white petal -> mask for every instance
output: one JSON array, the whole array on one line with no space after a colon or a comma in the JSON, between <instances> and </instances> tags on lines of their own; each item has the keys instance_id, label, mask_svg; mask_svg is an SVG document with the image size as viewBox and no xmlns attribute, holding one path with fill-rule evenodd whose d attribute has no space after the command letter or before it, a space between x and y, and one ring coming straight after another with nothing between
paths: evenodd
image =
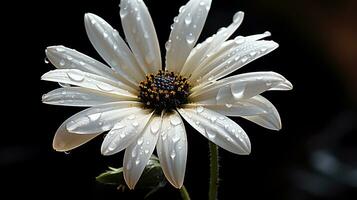
<instances>
[{"instance_id":1,"label":"white petal","mask_svg":"<svg viewBox=\"0 0 357 200\"><path fill-rule=\"evenodd\" d=\"M267 111L262 114L251 116L242 116L242 117L259 125L268 129L275 130L280 130L282 127L280 116L277 110L273 104L265 98L261 96L257 96L253 98L252 97L252 101L254 99L256 105L260 104L259 106L265 110L265 111Z\"/></svg>"},{"instance_id":2,"label":"white petal","mask_svg":"<svg viewBox=\"0 0 357 200\"><path fill-rule=\"evenodd\" d=\"M113 128L116 123L126 117L132 114L135 114L141 111L141 103L137 102L127 101L119 101L121 102L110 103L97 106L89 108L78 113L70 118L71 119L67 124L67 130L74 133L81 134L93 134L99 132L107 131Z\"/></svg>"},{"instance_id":3,"label":"white petal","mask_svg":"<svg viewBox=\"0 0 357 200\"><path fill-rule=\"evenodd\" d=\"M135 85L145 78L144 72L140 69L136 60L133 54L124 41L120 36L118 32L114 29L104 20L98 16L90 13L85 14L85 25L88 37L93 45L97 51L101 56L117 73L122 81L128 82L132 85Z\"/></svg>"},{"instance_id":4,"label":"white petal","mask_svg":"<svg viewBox=\"0 0 357 200\"><path fill-rule=\"evenodd\" d=\"M162 127L158 141L157 146L157 153L164 173L169 182L176 188L181 188L183 184L185 174L187 155L187 142L186 133L185 129L184 124L179 114L175 110L170 114L165 115L162 123Z\"/></svg>"},{"instance_id":5,"label":"white petal","mask_svg":"<svg viewBox=\"0 0 357 200\"><path fill-rule=\"evenodd\" d=\"M146 126L153 113L148 113L148 110L142 110L134 114L129 115L116 124L112 129L106 136L103 142L101 147L101 151L103 155L112 155L121 151L126 148L134 142Z\"/></svg>"},{"instance_id":6,"label":"white petal","mask_svg":"<svg viewBox=\"0 0 357 200\"><path fill-rule=\"evenodd\" d=\"M160 49L156 33L151 17L147 8L145 4L142 0L121 0L120 7L120 15L124 31L127 41L137 60L142 69L146 73L155 73L162 68L161 59Z\"/></svg>"},{"instance_id":7,"label":"white petal","mask_svg":"<svg viewBox=\"0 0 357 200\"><path fill-rule=\"evenodd\" d=\"M211 141L221 147L233 153L245 155L250 153L251 147L249 139L244 130L237 124L226 116L200 106L194 108L189 108L179 109L180 113L188 123L204 136Z\"/></svg>"},{"instance_id":8,"label":"white petal","mask_svg":"<svg viewBox=\"0 0 357 200\"><path fill-rule=\"evenodd\" d=\"M203 76L210 71L220 63L226 60L227 60L227 56L231 56L231 52L237 49L238 46L246 45L250 43L254 42L265 37L271 36L270 32L267 31L262 34L258 34L244 37L242 36L238 36L233 40L229 40L225 42L224 42L212 51L208 53L202 54L205 56L198 63L197 67L195 67L195 71L192 72L190 78L191 80L202 79ZM206 43L209 43L203 48L208 49L213 41L213 38L215 38L215 35L210 38L212 39L207 39L202 46ZM230 63L232 62L230 61L226 61ZM237 56L234 58L237 59ZM201 81L203 80L199 80L197 81Z\"/></svg>"},{"instance_id":9,"label":"white petal","mask_svg":"<svg viewBox=\"0 0 357 200\"><path fill-rule=\"evenodd\" d=\"M103 132L98 132L94 134L83 135L79 135L74 133L69 132L66 128L66 124L71 121L71 117L64 122L62 124L57 130L53 140L53 148L57 151L63 152L65 151L69 151L89 141L97 136Z\"/></svg>"},{"instance_id":10,"label":"white petal","mask_svg":"<svg viewBox=\"0 0 357 200\"><path fill-rule=\"evenodd\" d=\"M206 83L212 81L217 80L237 70L238 69L272 51L278 47L278 44L272 41L255 41L251 42L247 42L243 44L238 44L238 46L230 49L215 59L203 68L201 69L200 74L201 78L200 79L200 83Z\"/></svg>"},{"instance_id":11,"label":"white petal","mask_svg":"<svg viewBox=\"0 0 357 200\"><path fill-rule=\"evenodd\" d=\"M51 62L54 66L60 69L78 69L82 71L94 74L105 77L112 80L112 81L116 81L118 77L116 75L109 67L98 61L92 58L73 49L68 48L63 46L51 46L46 48L46 56Z\"/></svg>"},{"instance_id":12,"label":"white petal","mask_svg":"<svg viewBox=\"0 0 357 200\"><path fill-rule=\"evenodd\" d=\"M229 103L233 101L238 99L249 98L259 94L267 90L274 90L276 87L278 90L287 89L291 89L292 87L291 83L288 81L281 75L274 72L251 72L237 75L229 77L213 83L205 87L199 88L191 94L190 98L191 98L196 102L203 102L213 104L221 104L227 102Z\"/></svg>"},{"instance_id":13,"label":"white petal","mask_svg":"<svg viewBox=\"0 0 357 200\"><path fill-rule=\"evenodd\" d=\"M212 36L211 37L211 38L206 40L202 43L198 45L192 50L182 70L181 74L186 75L192 74L195 69L197 68L207 55L212 55L215 51L221 47L224 42L225 41L233 34L240 25L242 21L244 16L244 12L237 12L234 16L232 24L230 26L219 29L217 33Z\"/></svg>"},{"instance_id":14,"label":"white petal","mask_svg":"<svg viewBox=\"0 0 357 200\"><path fill-rule=\"evenodd\" d=\"M167 50L166 57L166 66L169 71L181 72L183 66L186 60L189 55L191 50L196 43L200 35L209 11L211 4L211 0L190 0L185 6L180 9L180 14L174 20L173 28L166 46Z\"/></svg>"},{"instance_id":15,"label":"white petal","mask_svg":"<svg viewBox=\"0 0 357 200\"><path fill-rule=\"evenodd\" d=\"M58 70L53 70L46 73L40 78L43 80L57 82L78 86L90 89L98 90L98 91L117 95L122 98L135 99L138 97L127 90L132 88L126 88L126 85L119 82L114 82L109 79L93 74L85 72L75 69L56 69Z\"/></svg>"},{"instance_id":16,"label":"white petal","mask_svg":"<svg viewBox=\"0 0 357 200\"><path fill-rule=\"evenodd\" d=\"M48 104L55 105L70 106L85 107L89 107L97 105L102 104L119 101L124 99L118 96L89 89L78 87L66 87L64 88L59 88L52 91L42 96L42 102Z\"/></svg>"},{"instance_id":17,"label":"white petal","mask_svg":"<svg viewBox=\"0 0 357 200\"><path fill-rule=\"evenodd\" d=\"M134 142L126 148L124 158L123 164L124 170L124 178L129 188L133 189L135 186L146 166L155 148L158 138L162 120L161 117L153 117L144 130L139 138Z\"/></svg>"}]
</instances>

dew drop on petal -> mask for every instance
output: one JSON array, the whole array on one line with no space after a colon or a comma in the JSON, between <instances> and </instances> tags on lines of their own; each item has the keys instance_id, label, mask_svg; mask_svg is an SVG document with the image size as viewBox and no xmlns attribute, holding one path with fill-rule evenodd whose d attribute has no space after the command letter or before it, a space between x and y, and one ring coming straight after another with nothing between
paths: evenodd
<instances>
[{"instance_id":1,"label":"dew drop on petal","mask_svg":"<svg viewBox=\"0 0 357 200\"><path fill-rule=\"evenodd\" d=\"M181 13L185 11L185 6L181 6L179 9L179 13Z\"/></svg>"},{"instance_id":2,"label":"dew drop on petal","mask_svg":"<svg viewBox=\"0 0 357 200\"><path fill-rule=\"evenodd\" d=\"M136 151L134 149L131 153L131 157L134 157L132 158L136 157Z\"/></svg>"},{"instance_id":3,"label":"dew drop on petal","mask_svg":"<svg viewBox=\"0 0 357 200\"><path fill-rule=\"evenodd\" d=\"M205 4L204 0L203 2L202 0L199 4L200 6L204 6Z\"/></svg>"},{"instance_id":4,"label":"dew drop on petal","mask_svg":"<svg viewBox=\"0 0 357 200\"><path fill-rule=\"evenodd\" d=\"M102 113L97 113L89 115L88 116L89 120L92 122L94 122L100 119L102 115Z\"/></svg>"},{"instance_id":5,"label":"dew drop on petal","mask_svg":"<svg viewBox=\"0 0 357 200\"><path fill-rule=\"evenodd\" d=\"M168 51L171 47L171 40L168 40L165 44L166 51L167 49Z\"/></svg>"},{"instance_id":6,"label":"dew drop on petal","mask_svg":"<svg viewBox=\"0 0 357 200\"><path fill-rule=\"evenodd\" d=\"M250 52L251 57L252 56L254 56L258 53L254 51Z\"/></svg>"},{"instance_id":7,"label":"dew drop on petal","mask_svg":"<svg viewBox=\"0 0 357 200\"><path fill-rule=\"evenodd\" d=\"M47 57L46 56L44 60L45 64L49 64L49 61Z\"/></svg>"},{"instance_id":8,"label":"dew drop on petal","mask_svg":"<svg viewBox=\"0 0 357 200\"><path fill-rule=\"evenodd\" d=\"M63 67L65 65L65 61L62 59L61 61L60 59L59 65Z\"/></svg>"},{"instance_id":9,"label":"dew drop on petal","mask_svg":"<svg viewBox=\"0 0 357 200\"><path fill-rule=\"evenodd\" d=\"M267 50L267 48L266 47L263 47L259 50L262 52L268 51Z\"/></svg>"},{"instance_id":10,"label":"dew drop on petal","mask_svg":"<svg viewBox=\"0 0 357 200\"><path fill-rule=\"evenodd\" d=\"M143 151L145 152L143 153L148 154L149 152L149 150L147 149Z\"/></svg>"},{"instance_id":11,"label":"dew drop on petal","mask_svg":"<svg viewBox=\"0 0 357 200\"><path fill-rule=\"evenodd\" d=\"M213 139L217 136L216 135L215 133L208 130L206 130L207 135L209 139Z\"/></svg>"},{"instance_id":12,"label":"dew drop on petal","mask_svg":"<svg viewBox=\"0 0 357 200\"><path fill-rule=\"evenodd\" d=\"M143 138L142 137L137 140L137 144L139 145L143 144Z\"/></svg>"},{"instance_id":13,"label":"dew drop on petal","mask_svg":"<svg viewBox=\"0 0 357 200\"><path fill-rule=\"evenodd\" d=\"M100 84L96 84L97 88L100 90L104 91L105 92L109 92L113 91L113 88L107 84L102 83Z\"/></svg>"},{"instance_id":14,"label":"dew drop on petal","mask_svg":"<svg viewBox=\"0 0 357 200\"><path fill-rule=\"evenodd\" d=\"M171 116L170 119L170 123L174 126L180 125L181 123L181 121L179 117L177 116Z\"/></svg>"},{"instance_id":15,"label":"dew drop on petal","mask_svg":"<svg viewBox=\"0 0 357 200\"><path fill-rule=\"evenodd\" d=\"M227 108L231 108L232 106L232 104L225 104L225 105Z\"/></svg>"},{"instance_id":16,"label":"dew drop on petal","mask_svg":"<svg viewBox=\"0 0 357 200\"><path fill-rule=\"evenodd\" d=\"M241 59L242 63L244 63L249 59L245 56Z\"/></svg>"},{"instance_id":17,"label":"dew drop on petal","mask_svg":"<svg viewBox=\"0 0 357 200\"><path fill-rule=\"evenodd\" d=\"M68 72L67 75L69 79L75 82L80 82L84 81L84 77L85 78L84 74L80 72L81 73L76 72L78 73Z\"/></svg>"},{"instance_id":18,"label":"dew drop on petal","mask_svg":"<svg viewBox=\"0 0 357 200\"><path fill-rule=\"evenodd\" d=\"M179 22L179 20L177 16L175 17L174 18L174 22L177 23Z\"/></svg>"},{"instance_id":19,"label":"dew drop on petal","mask_svg":"<svg viewBox=\"0 0 357 200\"><path fill-rule=\"evenodd\" d=\"M176 153L175 150L172 150L171 154L170 155L171 159L174 159L176 157Z\"/></svg>"},{"instance_id":20,"label":"dew drop on petal","mask_svg":"<svg viewBox=\"0 0 357 200\"><path fill-rule=\"evenodd\" d=\"M191 24L192 20L192 18L189 14L185 17L185 21L184 19L186 25L187 25Z\"/></svg>"},{"instance_id":21,"label":"dew drop on petal","mask_svg":"<svg viewBox=\"0 0 357 200\"><path fill-rule=\"evenodd\" d=\"M212 123L215 123L217 119L217 117L213 116L212 115L211 119L210 119Z\"/></svg>"},{"instance_id":22,"label":"dew drop on petal","mask_svg":"<svg viewBox=\"0 0 357 200\"><path fill-rule=\"evenodd\" d=\"M65 151L63 152L67 155L70 154L70 151Z\"/></svg>"},{"instance_id":23,"label":"dew drop on petal","mask_svg":"<svg viewBox=\"0 0 357 200\"><path fill-rule=\"evenodd\" d=\"M129 170L130 170L132 166L131 162L128 162L126 166L126 169Z\"/></svg>"},{"instance_id":24,"label":"dew drop on petal","mask_svg":"<svg viewBox=\"0 0 357 200\"><path fill-rule=\"evenodd\" d=\"M177 143L181 138L180 138L179 134L175 134L172 138L173 143Z\"/></svg>"},{"instance_id":25,"label":"dew drop on petal","mask_svg":"<svg viewBox=\"0 0 357 200\"><path fill-rule=\"evenodd\" d=\"M193 44L195 40L195 38L192 33L189 33L186 37L186 42L189 44Z\"/></svg>"},{"instance_id":26,"label":"dew drop on petal","mask_svg":"<svg viewBox=\"0 0 357 200\"><path fill-rule=\"evenodd\" d=\"M200 106L196 108L197 113L202 113L204 110L205 109L201 106Z\"/></svg>"},{"instance_id":27,"label":"dew drop on petal","mask_svg":"<svg viewBox=\"0 0 357 200\"><path fill-rule=\"evenodd\" d=\"M127 135L123 132L122 132L118 135L122 138L123 138Z\"/></svg>"},{"instance_id":28,"label":"dew drop on petal","mask_svg":"<svg viewBox=\"0 0 357 200\"><path fill-rule=\"evenodd\" d=\"M222 116L220 116L219 118L220 120L224 120L226 119Z\"/></svg>"}]
</instances>

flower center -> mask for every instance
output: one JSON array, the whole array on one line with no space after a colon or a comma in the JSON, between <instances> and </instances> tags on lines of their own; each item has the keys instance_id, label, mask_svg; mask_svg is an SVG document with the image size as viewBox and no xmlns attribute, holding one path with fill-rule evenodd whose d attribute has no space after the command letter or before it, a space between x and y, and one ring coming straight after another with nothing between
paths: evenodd
<instances>
[{"instance_id":1,"label":"flower center","mask_svg":"<svg viewBox=\"0 0 357 200\"><path fill-rule=\"evenodd\" d=\"M188 103L188 98L190 87L191 87L189 82L186 78L176 74L172 72L160 70L157 74L147 74L145 80L140 82L139 87L139 97L140 101L144 103L145 107L154 109L158 112L161 112L163 110L170 110L179 107L184 104Z\"/></svg>"}]
</instances>

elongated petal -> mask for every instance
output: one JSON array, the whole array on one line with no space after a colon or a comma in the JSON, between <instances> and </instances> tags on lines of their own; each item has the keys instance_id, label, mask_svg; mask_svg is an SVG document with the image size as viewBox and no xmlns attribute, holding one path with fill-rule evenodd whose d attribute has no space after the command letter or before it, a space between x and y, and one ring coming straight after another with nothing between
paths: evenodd
<instances>
[{"instance_id":1,"label":"elongated petal","mask_svg":"<svg viewBox=\"0 0 357 200\"><path fill-rule=\"evenodd\" d=\"M145 73L149 73L156 72L162 67L161 61L161 57L159 45L156 33L151 17L147 8L145 4L142 0L132 1L134 0L121 0L120 7L120 15L125 35L128 43L142 69Z\"/></svg>"},{"instance_id":2,"label":"elongated petal","mask_svg":"<svg viewBox=\"0 0 357 200\"><path fill-rule=\"evenodd\" d=\"M136 99L136 96L127 90L131 88L125 88L126 85L119 82L114 82L107 78L85 72L75 69L56 69L58 70L53 70L46 73L40 78L43 80L57 82L78 86L90 89L98 90L98 91L117 95L121 97L121 98ZM119 88L124 87L123 90Z\"/></svg>"},{"instance_id":3,"label":"elongated petal","mask_svg":"<svg viewBox=\"0 0 357 200\"><path fill-rule=\"evenodd\" d=\"M240 25L242 21L244 16L244 12L238 12L234 15L233 19L233 23L229 26L227 27L223 27L218 30L218 32L202 43L198 45L192 50L182 70L181 74L188 76L194 72L192 71L199 70L195 68L197 68L207 55L213 55L216 50L220 48L225 41L233 34Z\"/></svg>"},{"instance_id":4,"label":"elongated petal","mask_svg":"<svg viewBox=\"0 0 357 200\"><path fill-rule=\"evenodd\" d=\"M105 77L113 81L117 81L118 77L109 67L98 61L92 58L73 49L68 48L63 46L51 46L46 48L46 56L51 62L54 66L60 69L78 69L82 71L94 74Z\"/></svg>"},{"instance_id":5,"label":"elongated petal","mask_svg":"<svg viewBox=\"0 0 357 200\"><path fill-rule=\"evenodd\" d=\"M271 36L270 32L267 31L261 34L252 35L244 37L245 36L237 36L235 39L226 41L224 42L216 48L209 52L203 54L204 56L198 64L194 71L191 74L190 80L194 80L198 79L198 83L202 82L202 78L206 73L210 71L215 67L229 58L231 52L236 49L240 46L246 45L249 43L256 42L256 41L266 37ZM214 35L206 40L202 45L202 49L208 49L213 42ZM230 60L226 62L232 63ZM199 45L196 46L199 47ZM237 59L237 57L234 58ZM203 51L205 50L200 50Z\"/></svg>"},{"instance_id":6,"label":"elongated petal","mask_svg":"<svg viewBox=\"0 0 357 200\"><path fill-rule=\"evenodd\" d=\"M274 72L254 72L250 73L246 73L233 76L214 82L206 87L200 88L196 91L192 93L191 97L194 101L199 102L203 102L213 104L217 104L230 103L238 99L246 99L252 97L261 93L267 90L274 90L276 87L278 90L287 89L285 90L292 89L291 83L281 75Z\"/></svg>"},{"instance_id":7,"label":"elongated petal","mask_svg":"<svg viewBox=\"0 0 357 200\"><path fill-rule=\"evenodd\" d=\"M211 0L190 0L185 6L180 9L180 13L174 20L173 28L170 34L169 39L166 46L167 47L166 60L166 66L169 71L180 73L184 64L192 49L196 43L200 35L209 11L211 4Z\"/></svg>"},{"instance_id":8,"label":"elongated petal","mask_svg":"<svg viewBox=\"0 0 357 200\"><path fill-rule=\"evenodd\" d=\"M257 41L249 42L239 45L235 48L232 48L221 55L206 66L201 69L202 78L200 78L200 82L203 83L212 81L217 80L237 70L238 69L272 51L278 47L278 44L272 41L265 41Z\"/></svg>"},{"instance_id":9,"label":"elongated petal","mask_svg":"<svg viewBox=\"0 0 357 200\"><path fill-rule=\"evenodd\" d=\"M161 166L165 175L168 180L173 186L177 188L181 188L183 184L185 174L187 155L187 141L185 129L182 119L175 110L172 114L165 115L162 123L162 127L158 141L157 146L157 151Z\"/></svg>"},{"instance_id":10,"label":"elongated petal","mask_svg":"<svg viewBox=\"0 0 357 200\"><path fill-rule=\"evenodd\" d=\"M135 186L146 166L156 146L156 145L161 127L161 123L162 121L161 117L157 116L152 118L138 139L126 148L124 158L123 164L124 168L124 178L127 184L130 189L134 189Z\"/></svg>"},{"instance_id":11,"label":"elongated petal","mask_svg":"<svg viewBox=\"0 0 357 200\"><path fill-rule=\"evenodd\" d=\"M101 147L101 151L103 155L112 155L121 151L126 148L134 142L145 128L147 124L153 113L149 113L145 110L140 110L142 111L130 115L126 117L116 124L109 132L106 136L103 142Z\"/></svg>"},{"instance_id":12,"label":"elongated petal","mask_svg":"<svg viewBox=\"0 0 357 200\"><path fill-rule=\"evenodd\" d=\"M251 147L249 139L244 130L237 124L226 116L200 106L194 108L189 108L179 109L181 116L193 127L204 136L211 141L221 147L233 153L245 155L250 153Z\"/></svg>"},{"instance_id":13,"label":"elongated petal","mask_svg":"<svg viewBox=\"0 0 357 200\"><path fill-rule=\"evenodd\" d=\"M104 20L98 16L90 13L86 13L84 18L86 31L89 38L91 42L97 51L101 56L113 69L120 76L120 80L124 80L134 86L139 82L144 79L145 75L141 70L133 54L124 41L120 36L118 32L114 29Z\"/></svg>"},{"instance_id":14,"label":"elongated petal","mask_svg":"<svg viewBox=\"0 0 357 200\"><path fill-rule=\"evenodd\" d=\"M127 99L125 98L121 98L118 96L106 93L100 92L96 90L89 89L78 87L66 87L64 88L59 88L52 91L42 96L42 102L47 104L56 105L68 106L87 107L114 102Z\"/></svg>"},{"instance_id":15,"label":"elongated petal","mask_svg":"<svg viewBox=\"0 0 357 200\"><path fill-rule=\"evenodd\" d=\"M54 150L62 152L69 151L89 141L97 136L103 132L98 132L94 134L83 135L79 135L74 133L69 132L66 127L67 123L71 121L71 117L69 119L62 123L62 125L57 130L53 140L53 148Z\"/></svg>"},{"instance_id":16,"label":"elongated petal","mask_svg":"<svg viewBox=\"0 0 357 200\"><path fill-rule=\"evenodd\" d=\"M265 110L266 112L263 113L258 115L250 116L242 116L242 117L259 125L268 129L275 130L280 130L282 127L280 116L277 110L273 104L265 98L261 96L257 96L251 99L254 99L256 105L259 106Z\"/></svg>"},{"instance_id":17,"label":"elongated petal","mask_svg":"<svg viewBox=\"0 0 357 200\"><path fill-rule=\"evenodd\" d=\"M92 134L103 131L107 131L113 128L113 127L117 122L130 115L135 114L141 111L140 107L141 103L137 102L127 101L122 101L120 102L110 103L92 107L82 111L71 117L71 120L67 124L67 130L79 134Z\"/></svg>"}]
</instances>

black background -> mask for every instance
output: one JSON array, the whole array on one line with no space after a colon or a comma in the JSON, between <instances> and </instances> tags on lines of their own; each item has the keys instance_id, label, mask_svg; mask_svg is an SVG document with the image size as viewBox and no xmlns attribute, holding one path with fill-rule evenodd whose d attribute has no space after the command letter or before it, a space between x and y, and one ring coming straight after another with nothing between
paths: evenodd
<instances>
[{"instance_id":1,"label":"black background","mask_svg":"<svg viewBox=\"0 0 357 200\"><path fill-rule=\"evenodd\" d=\"M229 25L235 12L241 10L245 12L245 19L235 35L250 35L268 31L272 32L272 39L280 44L279 48L270 54L248 65L238 72L259 71L274 71L283 75L293 83L294 90L286 92L270 92L263 95L276 105L282 118L283 128L280 132L271 131L239 118L234 119L247 131L252 144L252 153L248 156L240 156L221 150L221 166L219 199L262 199L260 198L299 200L342 199L355 199L357 195L356 102L356 54L356 27L353 1L278 1L213 0L211 10L202 33L200 41L216 32L218 28ZM94 177L110 166L121 167L123 152L106 158L99 153L102 136L66 154L55 152L52 148L52 139L57 128L66 118L83 109L45 105L41 103L41 95L59 86L57 84L40 81L40 76L55 67L44 63L44 51L47 46L62 45L75 49L101 61L101 59L89 42L84 29L83 19L85 12L92 12L102 17L118 30L121 30L118 5L120 1L75 1L63 0L39 3L30 7L22 6L25 11L19 20L13 21L11 28L15 26L12 36L19 38L8 52L12 57L10 66L22 77L16 76L20 84L7 88L18 94L5 99L17 104L4 124L11 130L4 130L0 148L0 166L3 186L0 190L16 195L33 195L37 197L64 198L78 197L83 198L110 199L141 198L136 192L121 193L114 188L96 183ZM186 124L189 146L185 185L193 199L207 199L209 169L207 140ZM170 1L145 0L156 27L162 51L168 37L173 17L177 15L179 7L187 2L182 0ZM157 194L153 199L179 199L179 193L169 185ZM39 84L39 91L35 89L35 84Z\"/></svg>"}]
</instances>

